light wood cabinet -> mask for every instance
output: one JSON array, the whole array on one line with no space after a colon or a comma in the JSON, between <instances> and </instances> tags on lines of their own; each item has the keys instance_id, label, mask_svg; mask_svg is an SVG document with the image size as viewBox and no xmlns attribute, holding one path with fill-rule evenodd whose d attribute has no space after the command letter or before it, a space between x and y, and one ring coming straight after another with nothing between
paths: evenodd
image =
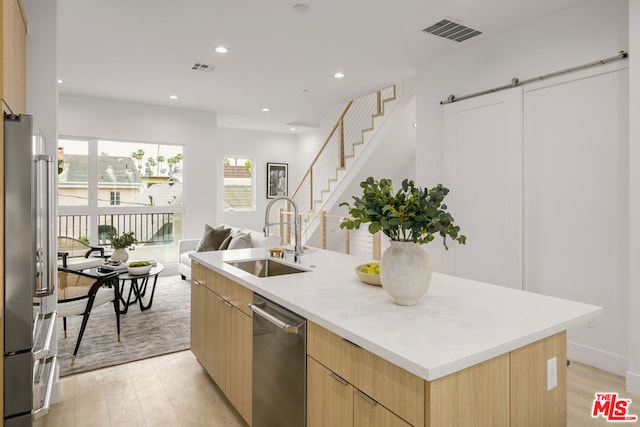
<instances>
[{"instance_id":1,"label":"light wood cabinet","mask_svg":"<svg viewBox=\"0 0 640 427\"><path fill-rule=\"evenodd\" d=\"M203 361L205 354L205 338L206 340L205 328L201 327L206 321L206 296L207 290L202 284L192 277L191 284L191 321L190 334L191 350L198 360Z\"/></svg>"},{"instance_id":2,"label":"light wood cabinet","mask_svg":"<svg viewBox=\"0 0 640 427\"><path fill-rule=\"evenodd\" d=\"M224 391L226 379L226 370L225 366L226 356L224 350L226 346L227 336L226 330L227 322L227 308L223 299L213 291L207 290L206 299L206 323L205 327L206 341L206 346L205 355L203 363L205 368L213 379L219 386Z\"/></svg>"},{"instance_id":3,"label":"light wood cabinet","mask_svg":"<svg viewBox=\"0 0 640 427\"><path fill-rule=\"evenodd\" d=\"M21 1L17 0L0 0L2 9L2 44L2 65L1 70L3 110L12 112L14 114L26 113L26 40L27 24Z\"/></svg>"},{"instance_id":4,"label":"light wood cabinet","mask_svg":"<svg viewBox=\"0 0 640 427\"><path fill-rule=\"evenodd\" d=\"M412 427L406 422L392 412L385 408L372 398L357 389L354 389L354 418L353 427Z\"/></svg>"},{"instance_id":5,"label":"light wood cabinet","mask_svg":"<svg viewBox=\"0 0 640 427\"><path fill-rule=\"evenodd\" d=\"M313 427L334 426L339 427L410 427L412 426L366 394L335 373L312 358L308 356L307 361L307 427Z\"/></svg>"},{"instance_id":6,"label":"light wood cabinet","mask_svg":"<svg viewBox=\"0 0 640 427\"><path fill-rule=\"evenodd\" d=\"M344 427L353 426L353 385L312 358L307 356L307 427L323 427L327 426Z\"/></svg>"},{"instance_id":7,"label":"light wood cabinet","mask_svg":"<svg viewBox=\"0 0 640 427\"><path fill-rule=\"evenodd\" d=\"M424 380L323 328L312 322L308 322L308 334L307 351L308 355L318 361L340 377L350 383L364 395L380 406L388 409L402 419L407 421L409 425L420 426L424 425L425 396L425 384ZM381 412L379 408L373 412Z\"/></svg>"},{"instance_id":8,"label":"light wood cabinet","mask_svg":"<svg viewBox=\"0 0 640 427\"><path fill-rule=\"evenodd\" d=\"M253 297L253 292L196 262L192 262L192 302L191 348L194 354L210 376L216 383L243 418L251 426L252 396L252 353L253 321L251 315L244 310L243 305L247 308Z\"/></svg>"},{"instance_id":9,"label":"light wood cabinet","mask_svg":"<svg viewBox=\"0 0 640 427\"><path fill-rule=\"evenodd\" d=\"M251 425L252 417L252 351L253 319L235 307L227 307L228 333L228 338L226 341L226 372L225 393L230 401L247 422Z\"/></svg>"},{"instance_id":10,"label":"light wood cabinet","mask_svg":"<svg viewBox=\"0 0 640 427\"><path fill-rule=\"evenodd\" d=\"M433 381L426 381L313 323L308 321L308 418L310 425L323 425L331 416L337 416L339 405L324 393L338 393L339 387L326 376L331 374L334 380L340 379L354 388L353 413L355 425L378 426L396 426L454 427L464 425L480 427L565 427L567 418L566 383L566 332L562 332ZM546 377L547 359L557 358L558 386L551 390L547 390ZM321 375L318 364L329 372Z\"/></svg>"}]
</instances>

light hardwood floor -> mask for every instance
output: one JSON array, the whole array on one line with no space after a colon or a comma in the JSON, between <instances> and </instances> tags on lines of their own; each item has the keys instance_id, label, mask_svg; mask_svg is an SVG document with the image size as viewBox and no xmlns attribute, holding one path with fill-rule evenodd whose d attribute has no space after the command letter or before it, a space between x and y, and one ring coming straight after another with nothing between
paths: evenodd
<instances>
[{"instance_id":1,"label":"light hardwood floor","mask_svg":"<svg viewBox=\"0 0 640 427\"><path fill-rule=\"evenodd\" d=\"M72 427L77 426L199 426L232 427L246 426L189 351L186 351L62 378L60 383L61 402L53 406L48 415L35 423L35 427L54 426ZM611 426L602 418L592 419L590 414L595 392L618 392L621 397L634 399L629 410L631 414L640 415L640 397L624 392L624 378L573 361L568 370L568 427Z\"/></svg>"}]
</instances>

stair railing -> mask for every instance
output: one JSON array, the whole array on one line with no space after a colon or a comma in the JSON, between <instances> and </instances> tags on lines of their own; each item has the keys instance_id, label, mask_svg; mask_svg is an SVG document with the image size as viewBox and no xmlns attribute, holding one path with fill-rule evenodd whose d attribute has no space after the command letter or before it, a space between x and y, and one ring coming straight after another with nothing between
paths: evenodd
<instances>
[{"instance_id":1,"label":"stair railing","mask_svg":"<svg viewBox=\"0 0 640 427\"><path fill-rule=\"evenodd\" d=\"M308 210L312 212L316 211L317 205L323 201L323 194L330 192L330 183L338 181L338 172L346 168L346 160L355 156L355 147L365 143L364 133L373 129L373 118L384 115L384 102L395 99L396 93L395 85L349 102L340 116L329 135L308 168L302 179L293 192L291 197L303 211Z\"/></svg>"},{"instance_id":2,"label":"stair railing","mask_svg":"<svg viewBox=\"0 0 640 427\"><path fill-rule=\"evenodd\" d=\"M372 235L368 232L352 231L345 229L341 231L344 236L344 253L358 255L371 258L377 260L381 260L381 231ZM339 215L332 215L323 210L317 213L310 212L299 214L299 220L305 230L304 225L315 219L319 219L319 237L320 241L318 246L322 249L327 249L329 245L329 226L328 222L332 221L334 226L338 226L343 217ZM280 243L284 245L291 244L293 233L292 221L293 211L287 211L281 208L278 212L280 223L278 230L280 239Z\"/></svg>"}]
</instances>

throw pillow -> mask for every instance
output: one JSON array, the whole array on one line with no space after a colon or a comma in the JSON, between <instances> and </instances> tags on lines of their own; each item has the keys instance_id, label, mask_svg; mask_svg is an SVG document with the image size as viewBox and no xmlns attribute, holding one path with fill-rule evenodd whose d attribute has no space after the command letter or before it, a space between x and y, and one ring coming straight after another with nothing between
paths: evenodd
<instances>
[{"instance_id":1,"label":"throw pillow","mask_svg":"<svg viewBox=\"0 0 640 427\"><path fill-rule=\"evenodd\" d=\"M250 232L238 232L233 234L231 240L228 245L227 249L230 250L234 249L251 248L252 246L252 238Z\"/></svg>"},{"instance_id":2,"label":"throw pillow","mask_svg":"<svg viewBox=\"0 0 640 427\"><path fill-rule=\"evenodd\" d=\"M233 235L231 233L222 243L219 248L219 250L227 250L230 242L232 239Z\"/></svg>"},{"instance_id":3,"label":"throw pillow","mask_svg":"<svg viewBox=\"0 0 640 427\"><path fill-rule=\"evenodd\" d=\"M230 232L230 228L224 228L218 227L214 228L208 225L205 225L203 235L201 239L196 248L196 252L211 251L215 251L219 249L223 241L228 237Z\"/></svg>"}]
</instances>

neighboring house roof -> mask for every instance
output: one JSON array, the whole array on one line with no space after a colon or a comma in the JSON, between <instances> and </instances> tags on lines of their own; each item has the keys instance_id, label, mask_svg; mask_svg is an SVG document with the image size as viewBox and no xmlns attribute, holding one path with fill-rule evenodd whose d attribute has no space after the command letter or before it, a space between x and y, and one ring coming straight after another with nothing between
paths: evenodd
<instances>
[{"instance_id":1,"label":"neighboring house roof","mask_svg":"<svg viewBox=\"0 0 640 427\"><path fill-rule=\"evenodd\" d=\"M238 165L224 165L224 178L251 178L251 172L246 166L242 165L236 166Z\"/></svg>"},{"instance_id":2,"label":"neighboring house roof","mask_svg":"<svg viewBox=\"0 0 640 427\"><path fill-rule=\"evenodd\" d=\"M128 187L136 183L141 184L140 175L134 160L130 157L112 156L103 155L98 157L98 183L110 183L121 184ZM70 154L65 154L63 171L58 177L59 186L63 187L77 183L84 183L88 182L88 156L84 155Z\"/></svg>"},{"instance_id":3,"label":"neighboring house roof","mask_svg":"<svg viewBox=\"0 0 640 427\"><path fill-rule=\"evenodd\" d=\"M134 198L131 202L132 203L151 206L151 205L156 206L179 205L183 204L183 188L182 183L169 180L163 183L153 184Z\"/></svg>"},{"instance_id":4,"label":"neighboring house roof","mask_svg":"<svg viewBox=\"0 0 640 427\"><path fill-rule=\"evenodd\" d=\"M226 209L246 209L252 207L252 189L250 185L224 185L224 201Z\"/></svg>"}]
</instances>

